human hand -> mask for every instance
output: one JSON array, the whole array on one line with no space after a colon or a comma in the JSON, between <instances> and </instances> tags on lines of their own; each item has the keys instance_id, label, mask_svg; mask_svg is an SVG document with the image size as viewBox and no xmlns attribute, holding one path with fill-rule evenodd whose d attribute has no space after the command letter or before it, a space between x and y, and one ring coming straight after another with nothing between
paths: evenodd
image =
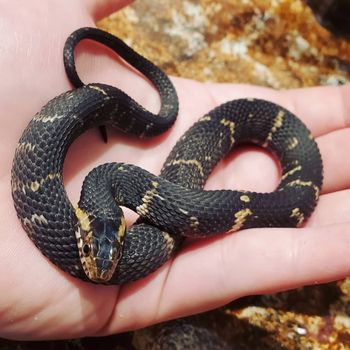
<instances>
[{"instance_id":1,"label":"human hand","mask_svg":"<svg viewBox=\"0 0 350 350\"><path fill-rule=\"evenodd\" d=\"M4 147L0 150L2 163L0 182L1 203L0 208L0 263L2 267L0 278L0 336L18 339L72 338L83 336L105 335L146 326L150 324L219 306L242 296L288 289L303 285L334 280L348 275L350 192L350 166L346 161L349 150L350 104L345 97L350 91L350 86L317 88L281 92L250 86L226 84L203 84L182 79L173 79L180 98L180 113L175 125L170 132L154 139L137 141L110 131L108 145L103 144L97 131L90 130L77 140L71 148L66 162L65 177L66 188L73 203L77 202L83 177L95 166L104 162L121 161L132 163L158 174L167 155L177 140L196 120L215 106L232 99L244 97L255 97L267 99L282 105L303 119L315 136L321 150L325 171L323 192L315 212L303 229L253 229L190 243L173 259L156 272L144 279L122 287L93 285L78 280L64 273L45 259L28 238L17 219L11 198L10 179L11 162L18 139L28 122L44 103L58 94L70 88L63 69L62 50L65 39L75 28L94 25L94 8L99 4L108 12L112 1L80 1L54 0L47 3L34 0L25 5L18 1L0 2L2 30L0 64L2 79L0 86L1 132ZM159 106L157 94L147 81L119 64L112 55L98 45L85 42L79 45L77 63L80 74L85 82L102 82L117 86L132 96L146 108L156 111ZM260 191L273 190L278 183L280 171L272 158L256 147L237 151L217 167L205 188L235 188ZM122 7L122 2L112 2Z\"/></svg>"}]
</instances>

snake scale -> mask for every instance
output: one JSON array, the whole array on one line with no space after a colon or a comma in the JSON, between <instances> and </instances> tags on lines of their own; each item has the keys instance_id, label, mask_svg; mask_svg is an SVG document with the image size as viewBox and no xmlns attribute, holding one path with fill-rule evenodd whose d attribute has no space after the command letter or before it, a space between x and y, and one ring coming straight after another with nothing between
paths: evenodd
<instances>
[{"instance_id":1,"label":"snake scale","mask_svg":"<svg viewBox=\"0 0 350 350\"><path fill-rule=\"evenodd\" d=\"M323 176L322 161L318 147L306 126L289 111L273 103L258 99L239 99L222 104L202 117L182 136L169 155L158 177L136 166L123 163L110 163L101 165L91 171L85 179L78 206L74 209L64 189L62 171L66 152L73 141L88 128L104 125L111 125L128 134L143 137L158 135L171 127L176 119L178 108L177 94L170 80L162 71L111 34L93 28L80 28L67 39L64 51L65 65L68 77L76 88L64 93L48 102L34 117L24 131L15 150L12 172L12 192L16 211L25 231L44 255L63 270L80 279L109 284L124 284L146 276L167 261L180 245L184 237L206 237L222 232L229 232L256 227L294 227L302 225L314 210L321 189ZM102 84L83 84L75 71L74 47L86 37L108 46L151 81L158 91L161 99L161 108L157 115L150 113L118 88ZM203 191L204 184L216 164L229 153L234 146L247 142L261 145L275 154L281 163L281 182L275 191L268 193L226 190ZM137 212L143 219L127 230L120 205L128 207Z\"/></svg>"}]
</instances>

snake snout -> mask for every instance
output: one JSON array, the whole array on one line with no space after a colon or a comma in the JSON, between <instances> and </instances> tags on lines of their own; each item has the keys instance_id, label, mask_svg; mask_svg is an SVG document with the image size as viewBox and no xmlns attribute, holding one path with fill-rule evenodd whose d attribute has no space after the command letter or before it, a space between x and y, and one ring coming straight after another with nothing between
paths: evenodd
<instances>
[{"instance_id":1,"label":"snake snout","mask_svg":"<svg viewBox=\"0 0 350 350\"><path fill-rule=\"evenodd\" d=\"M121 256L124 236L126 227L123 215L118 216L117 219L101 218L90 215L78 208L76 212L78 223L76 234L80 259L85 273L90 280L96 282L107 282L112 278Z\"/></svg>"},{"instance_id":2,"label":"snake snout","mask_svg":"<svg viewBox=\"0 0 350 350\"><path fill-rule=\"evenodd\" d=\"M118 224L110 220L101 220L97 219L92 222L92 235L94 249L93 253L94 257L95 267L94 280L106 282L111 279L114 273L121 256L122 251L123 239L125 228L124 218L122 216Z\"/></svg>"},{"instance_id":3,"label":"snake snout","mask_svg":"<svg viewBox=\"0 0 350 350\"><path fill-rule=\"evenodd\" d=\"M112 259L108 258L107 259L95 258L96 268L94 275L90 278L96 282L106 282L110 280L115 270L116 266L116 265Z\"/></svg>"}]
</instances>

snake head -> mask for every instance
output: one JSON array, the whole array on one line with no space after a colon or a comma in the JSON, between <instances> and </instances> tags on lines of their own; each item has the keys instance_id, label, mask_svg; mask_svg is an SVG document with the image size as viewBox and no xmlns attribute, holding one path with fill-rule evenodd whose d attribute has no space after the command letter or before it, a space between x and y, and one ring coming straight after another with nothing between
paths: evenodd
<instances>
[{"instance_id":1,"label":"snake head","mask_svg":"<svg viewBox=\"0 0 350 350\"><path fill-rule=\"evenodd\" d=\"M103 283L107 282L112 278L121 256L124 236L126 228L124 217L121 210L116 220L95 217L88 214L79 208L76 208L76 216L78 220L77 226L75 231L80 259L85 273L92 282Z\"/></svg>"}]
</instances>

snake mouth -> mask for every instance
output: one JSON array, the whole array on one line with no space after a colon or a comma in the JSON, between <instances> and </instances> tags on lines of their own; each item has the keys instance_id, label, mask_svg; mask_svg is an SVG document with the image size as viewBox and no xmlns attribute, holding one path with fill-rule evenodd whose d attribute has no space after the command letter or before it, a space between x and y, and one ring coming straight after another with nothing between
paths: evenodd
<instances>
[{"instance_id":1,"label":"snake mouth","mask_svg":"<svg viewBox=\"0 0 350 350\"><path fill-rule=\"evenodd\" d=\"M109 272L105 270L106 271L102 271L96 278L95 281L98 282L108 282L111 278L112 274L109 273Z\"/></svg>"},{"instance_id":2,"label":"snake mouth","mask_svg":"<svg viewBox=\"0 0 350 350\"><path fill-rule=\"evenodd\" d=\"M100 283L107 282L111 279L115 271L117 265L118 264L110 260L100 259L95 259L95 261L94 268L90 268L88 273L88 276L92 281Z\"/></svg>"}]
</instances>

